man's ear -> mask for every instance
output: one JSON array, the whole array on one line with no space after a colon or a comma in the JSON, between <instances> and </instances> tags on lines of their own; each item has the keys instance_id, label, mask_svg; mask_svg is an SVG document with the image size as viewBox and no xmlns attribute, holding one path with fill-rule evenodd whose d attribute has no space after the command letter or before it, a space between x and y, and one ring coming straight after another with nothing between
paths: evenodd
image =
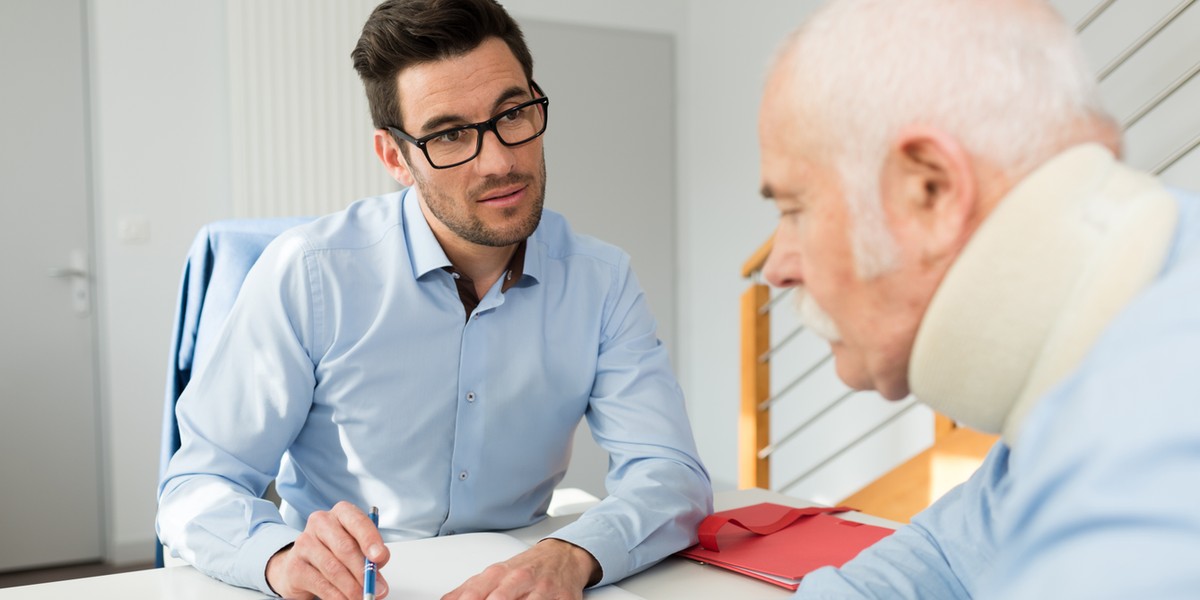
<instances>
[{"instance_id":1,"label":"man's ear","mask_svg":"<svg viewBox=\"0 0 1200 600\"><path fill-rule=\"evenodd\" d=\"M383 129L377 129L374 134L374 148L376 154L390 175L405 187L414 185L414 180L408 164L400 149L398 144L388 131Z\"/></svg>"},{"instance_id":2,"label":"man's ear","mask_svg":"<svg viewBox=\"0 0 1200 600\"><path fill-rule=\"evenodd\" d=\"M885 199L900 227L915 239L924 261L931 262L956 254L969 237L973 216L978 209L978 183L971 158L958 141L939 130L924 126L910 126L901 130L890 147L884 164L882 184Z\"/></svg>"}]
</instances>

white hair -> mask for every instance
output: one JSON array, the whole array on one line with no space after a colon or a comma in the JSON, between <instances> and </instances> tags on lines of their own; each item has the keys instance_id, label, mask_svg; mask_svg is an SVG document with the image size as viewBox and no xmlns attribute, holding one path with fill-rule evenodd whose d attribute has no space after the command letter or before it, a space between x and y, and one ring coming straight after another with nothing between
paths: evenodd
<instances>
[{"instance_id":1,"label":"white hair","mask_svg":"<svg viewBox=\"0 0 1200 600\"><path fill-rule=\"evenodd\" d=\"M895 263L895 243L888 230L879 194L879 178L889 145L904 126L918 124L936 128L955 138L971 156L984 160L1014 181L1077 139L1081 125L1115 123L1100 105L1095 80L1074 34L1052 7L1039 1L987 0L835 0L821 8L787 40L776 60L788 78L786 88L796 106L820 132L813 134L829 164L838 170L854 223L853 250L860 276L869 277L888 271Z\"/></svg>"}]
</instances>

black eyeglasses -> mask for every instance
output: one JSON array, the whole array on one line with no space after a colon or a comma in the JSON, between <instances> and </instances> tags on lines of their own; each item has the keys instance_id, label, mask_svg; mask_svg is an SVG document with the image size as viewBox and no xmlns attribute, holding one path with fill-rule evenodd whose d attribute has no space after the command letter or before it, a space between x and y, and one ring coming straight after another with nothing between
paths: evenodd
<instances>
[{"instance_id":1,"label":"black eyeglasses","mask_svg":"<svg viewBox=\"0 0 1200 600\"><path fill-rule=\"evenodd\" d=\"M503 145L511 147L526 143L542 135L546 131L549 100L535 82L531 82L533 88L541 97L522 103L483 122L458 126L416 138L395 127L387 126L388 130L397 138L413 144L422 150L431 166L440 169L455 167L473 160L480 153L484 132L492 131Z\"/></svg>"}]
</instances>

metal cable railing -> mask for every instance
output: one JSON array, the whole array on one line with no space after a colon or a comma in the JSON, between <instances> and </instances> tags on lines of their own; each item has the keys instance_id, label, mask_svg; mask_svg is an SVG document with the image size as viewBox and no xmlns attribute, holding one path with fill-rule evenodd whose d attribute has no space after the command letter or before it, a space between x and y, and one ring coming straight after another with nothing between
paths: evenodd
<instances>
[{"instance_id":1,"label":"metal cable railing","mask_svg":"<svg viewBox=\"0 0 1200 600\"><path fill-rule=\"evenodd\" d=\"M1200 146L1200 132L1194 138L1177 149L1152 168L1151 172L1156 175L1160 175L1180 160L1194 151Z\"/></svg>"},{"instance_id":2,"label":"metal cable railing","mask_svg":"<svg viewBox=\"0 0 1200 600\"><path fill-rule=\"evenodd\" d=\"M800 434L813 424L822 418L836 408L844 401L857 392L854 390L849 390L841 395L831 403L775 442L765 447L758 452L758 457L762 459L768 458L773 454L781 447Z\"/></svg>"},{"instance_id":3,"label":"metal cable railing","mask_svg":"<svg viewBox=\"0 0 1200 600\"><path fill-rule=\"evenodd\" d=\"M1075 29L1077 34L1081 33L1089 26L1115 2L1115 0L1105 0L1097 5L1082 18L1076 25Z\"/></svg>"},{"instance_id":4,"label":"metal cable railing","mask_svg":"<svg viewBox=\"0 0 1200 600\"><path fill-rule=\"evenodd\" d=\"M1196 0L1183 0L1173 8L1098 71L1097 78L1101 81L1105 80L1151 42L1194 4ZM1122 121L1122 129L1127 130L1138 123L1196 77L1200 72L1200 61L1197 62L1144 103ZM1153 175L1160 175L1195 150L1200 146L1200 131L1191 139L1168 154L1154 165L1150 170ZM1082 33L1114 4L1116 0L1103 0L1082 17L1075 27L1076 33Z\"/></svg>"},{"instance_id":5,"label":"metal cable railing","mask_svg":"<svg viewBox=\"0 0 1200 600\"><path fill-rule=\"evenodd\" d=\"M758 405L759 410L766 410L785 396L793 389L806 380L832 359L832 353L827 353L818 361L788 383L778 392L769 397L768 399Z\"/></svg>"},{"instance_id":6,"label":"metal cable railing","mask_svg":"<svg viewBox=\"0 0 1200 600\"><path fill-rule=\"evenodd\" d=\"M770 312L774 306L787 297L793 292L794 288L787 288L776 294L765 304L759 309L759 314L766 314Z\"/></svg>"},{"instance_id":7,"label":"metal cable railing","mask_svg":"<svg viewBox=\"0 0 1200 600\"><path fill-rule=\"evenodd\" d=\"M1172 23L1188 8L1197 0L1184 0L1166 15L1140 36L1097 73L1097 80L1103 81L1135 54L1143 48L1168 26Z\"/></svg>"},{"instance_id":8,"label":"metal cable railing","mask_svg":"<svg viewBox=\"0 0 1200 600\"><path fill-rule=\"evenodd\" d=\"M777 488L779 490L784 491L802 482L839 458L899 419L911 410L916 404L915 400L909 400L905 406L847 444L812 467Z\"/></svg>"},{"instance_id":9,"label":"metal cable railing","mask_svg":"<svg viewBox=\"0 0 1200 600\"><path fill-rule=\"evenodd\" d=\"M1122 127L1127 130L1160 105L1200 73L1200 61L1197 61L1193 66L1161 90L1139 108L1122 123Z\"/></svg>"},{"instance_id":10,"label":"metal cable railing","mask_svg":"<svg viewBox=\"0 0 1200 600\"><path fill-rule=\"evenodd\" d=\"M785 347L805 330L805 326L801 325L795 328L785 336L781 341L759 356L759 360L762 362L766 362L775 354Z\"/></svg>"}]
</instances>

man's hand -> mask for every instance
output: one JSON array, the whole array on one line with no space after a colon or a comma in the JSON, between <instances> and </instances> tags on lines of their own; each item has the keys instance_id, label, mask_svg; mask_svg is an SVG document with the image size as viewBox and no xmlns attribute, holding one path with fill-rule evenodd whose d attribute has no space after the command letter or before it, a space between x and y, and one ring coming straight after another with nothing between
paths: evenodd
<instances>
[{"instance_id":1,"label":"man's hand","mask_svg":"<svg viewBox=\"0 0 1200 600\"><path fill-rule=\"evenodd\" d=\"M601 567L592 555L581 548L557 539L545 539L524 552L504 562L492 565L479 574L469 579L458 588L444 596L441 600L554 600L567 599L580 600L585 587L601 579Z\"/></svg>"},{"instance_id":2,"label":"man's hand","mask_svg":"<svg viewBox=\"0 0 1200 600\"><path fill-rule=\"evenodd\" d=\"M323 600L357 600L362 597L364 556L371 558L380 569L391 557L377 529L366 514L350 503L342 501L331 510L311 513L304 530L292 546L276 553L267 563L266 576L268 583L274 591L284 598L306 600L319 597ZM376 576L377 599L385 597L389 588L378 570Z\"/></svg>"}]
</instances>

